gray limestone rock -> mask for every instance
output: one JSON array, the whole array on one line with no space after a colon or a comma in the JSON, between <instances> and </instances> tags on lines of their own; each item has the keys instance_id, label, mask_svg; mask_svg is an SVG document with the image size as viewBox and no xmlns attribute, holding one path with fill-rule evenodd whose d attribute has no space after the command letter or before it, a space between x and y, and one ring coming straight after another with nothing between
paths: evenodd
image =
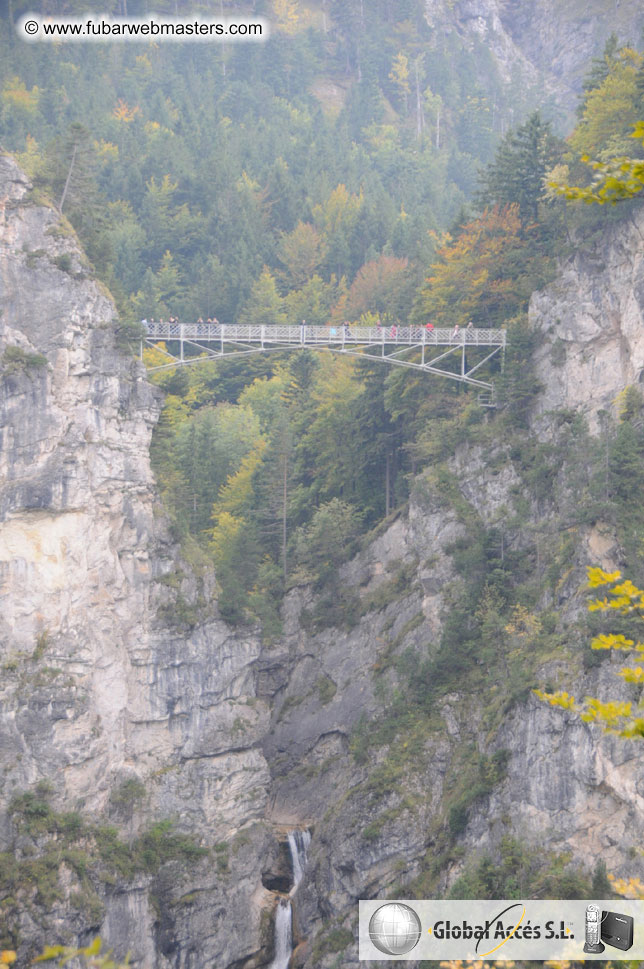
<instances>
[{"instance_id":1,"label":"gray limestone rock","mask_svg":"<svg viewBox=\"0 0 644 969\"><path fill-rule=\"evenodd\" d=\"M0 577L0 765L3 781L0 803L0 849L14 844L16 833L6 814L11 797L46 777L53 789L53 806L99 819L125 778L135 778L146 793L121 835L127 837L167 818L201 845L224 845L236 872L217 862L221 854L171 876L166 872L102 889L101 912L91 925L123 955L130 948L141 969L174 965L178 952L184 964L228 966L250 958L260 947L260 921L268 896L258 876L273 837L262 824L270 777L259 743L269 723L266 702L255 697L253 667L260 645L254 636L235 636L218 618L210 582L183 581L181 591L189 603L206 594L208 619L188 633L168 625L178 592L164 577L183 567L160 510L147 452L161 402L139 362L117 346L115 309L103 287L92 278L71 231L53 209L32 202L27 181L9 156L0 155ZM59 904L22 933L30 952L46 941L77 941L91 926L61 916Z\"/></svg>"}]
</instances>

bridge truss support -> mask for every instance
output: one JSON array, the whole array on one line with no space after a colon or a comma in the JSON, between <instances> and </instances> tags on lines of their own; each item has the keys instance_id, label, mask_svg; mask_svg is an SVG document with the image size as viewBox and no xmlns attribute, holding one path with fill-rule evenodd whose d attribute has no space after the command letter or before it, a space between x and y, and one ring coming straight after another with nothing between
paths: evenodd
<instances>
[{"instance_id":1,"label":"bridge truss support","mask_svg":"<svg viewBox=\"0 0 644 969\"><path fill-rule=\"evenodd\" d=\"M150 367L149 373L162 371L207 360L226 360L258 353L281 352L294 349L313 349L364 358L448 378L493 393L493 384L477 375L482 367L500 353L503 366L507 331L477 328L465 329L434 329L429 331L423 327L392 327L264 326L256 325L145 323L146 334L141 343L141 357L144 345L154 348L168 358L168 362ZM468 359L475 348L484 348L487 352L473 364ZM445 362L450 358L457 360L457 369L445 369Z\"/></svg>"}]
</instances>

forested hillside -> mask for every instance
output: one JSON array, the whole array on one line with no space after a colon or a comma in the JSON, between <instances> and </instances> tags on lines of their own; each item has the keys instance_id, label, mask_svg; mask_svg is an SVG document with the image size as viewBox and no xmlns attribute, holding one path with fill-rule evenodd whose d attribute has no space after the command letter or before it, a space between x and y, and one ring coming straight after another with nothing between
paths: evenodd
<instances>
[{"instance_id":1,"label":"forested hillside","mask_svg":"<svg viewBox=\"0 0 644 969\"><path fill-rule=\"evenodd\" d=\"M613 38L587 74L577 129L565 144L537 112L509 131L509 118L525 116L537 92L511 93L495 70L487 47L436 46L420 0L364 7L356 1L313 8L292 2L252 8L272 19L274 35L266 45L24 45L3 31L0 136L33 178L35 190L54 200L79 235L95 271L116 297L124 329L141 317L273 323L404 322L512 327L513 356L521 355L527 298L550 278L579 217L547 185L553 179L583 180L582 154L602 158L632 150L631 127L644 112L642 56ZM223 614L235 623L261 617L268 637L278 634L281 597L290 584L313 577L330 582L360 536L407 499L409 477L436 456L443 429L484 420L476 401L453 385L386 371L378 362L360 364L307 354L245 364L201 365L159 378L168 395L152 453L169 512L194 559L215 564ZM530 392L529 380L512 389L507 380L498 386L520 421L520 397ZM87 8L82 3L58 8L72 14Z\"/></svg>"},{"instance_id":2,"label":"forested hillside","mask_svg":"<svg viewBox=\"0 0 644 969\"><path fill-rule=\"evenodd\" d=\"M453 49L433 49L422 0L363 5L357 0L312 8L292 1L253 5L274 24L268 43L216 45L23 45L5 29L2 44L2 140L59 202L75 145L76 161L63 209L81 233L91 259L126 313L239 320L262 308L269 317L324 322L350 288L360 268L384 255L412 261L416 275L434 251L430 231L444 228L475 189L477 168L490 157L499 134L536 102L536 92L526 91L526 101L511 99L484 45L468 53L454 37ZM390 309L405 315L410 302L401 291Z\"/></svg>"}]
</instances>

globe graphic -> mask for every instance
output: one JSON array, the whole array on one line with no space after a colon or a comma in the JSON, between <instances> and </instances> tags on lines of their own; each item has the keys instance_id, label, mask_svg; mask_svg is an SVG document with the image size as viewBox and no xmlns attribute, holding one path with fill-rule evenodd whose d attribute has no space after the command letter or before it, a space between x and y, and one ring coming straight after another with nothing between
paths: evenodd
<instances>
[{"instance_id":1,"label":"globe graphic","mask_svg":"<svg viewBox=\"0 0 644 969\"><path fill-rule=\"evenodd\" d=\"M372 916L369 923L369 934L371 942L380 951L389 955L399 955L404 954L412 950L418 942L421 934L421 924L418 916L413 909L403 903L389 903L380 907Z\"/></svg>"}]
</instances>

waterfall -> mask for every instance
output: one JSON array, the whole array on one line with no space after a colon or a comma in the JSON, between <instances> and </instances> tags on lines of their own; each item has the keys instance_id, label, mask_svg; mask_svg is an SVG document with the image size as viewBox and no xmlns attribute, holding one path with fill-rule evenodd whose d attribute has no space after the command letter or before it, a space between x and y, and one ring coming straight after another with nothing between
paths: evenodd
<instances>
[{"instance_id":1,"label":"waterfall","mask_svg":"<svg viewBox=\"0 0 644 969\"><path fill-rule=\"evenodd\" d=\"M289 894L294 895L299 885L302 880L307 863L307 851L311 840L311 836L308 830L303 831L298 829L288 834L288 839L292 862L293 880L293 886Z\"/></svg>"},{"instance_id":2,"label":"waterfall","mask_svg":"<svg viewBox=\"0 0 644 969\"><path fill-rule=\"evenodd\" d=\"M307 862L307 853L311 838L310 832L306 830L298 830L288 833L288 840L291 857L293 877L293 884L287 899L281 898L275 911L275 955L269 969L288 969L293 947L292 932L292 904L290 900L295 893L303 877Z\"/></svg>"},{"instance_id":3,"label":"waterfall","mask_svg":"<svg viewBox=\"0 0 644 969\"><path fill-rule=\"evenodd\" d=\"M290 959L292 952L292 912L290 900L281 899L277 907L275 917L275 955L269 969L288 969Z\"/></svg>"}]
</instances>

